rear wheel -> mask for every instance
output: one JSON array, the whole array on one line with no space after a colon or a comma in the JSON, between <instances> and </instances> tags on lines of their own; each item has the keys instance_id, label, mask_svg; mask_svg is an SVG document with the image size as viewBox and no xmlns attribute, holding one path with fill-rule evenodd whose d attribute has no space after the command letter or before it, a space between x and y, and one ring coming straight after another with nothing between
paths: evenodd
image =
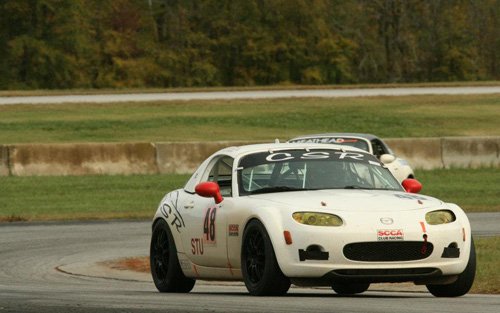
<instances>
[{"instance_id":1,"label":"rear wheel","mask_svg":"<svg viewBox=\"0 0 500 313\"><path fill-rule=\"evenodd\" d=\"M258 220L252 220L245 229L243 236L242 255L242 271L245 284L250 294L258 296L280 296L286 294L291 284L289 278L282 273L277 262L270 238L264 226Z\"/></svg>"},{"instance_id":2,"label":"rear wheel","mask_svg":"<svg viewBox=\"0 0 500 313\"><path fill-rule=\"evenodd\" d=\"M425 285L431 294L437 297L457 297L465 295L471 288L473 284L475 278L476 264L476 258L474 241L471 236L471 246L469 260L464 272L462 272L454 283L445 285Z\"/></svg>"},{"instance_id":3,"label":"rear wheel","mask_svg":"<svg viewBox=\"0 0 500 313\"><path fill-rule=\"evenodd\" d=\"M349 295L361 293L365 292L369 287L371 283L361 283L343 284L335 283L332 285L332 289L338 294L343 295Z\"/></svg>"},{"instance_id":4,"label":"rear wheel","mask_svg":"<svg viewBox=\"0 0 500 313\"><path fill-rule=\"evenodd\" d=\"M164 220L160 220L154 227L150 247L150 263L153 280L156 287L160 292L185 293L191 291L195 284L195 280L186 277L181 270L174 241L170 230L167 224Z\"/></svg>"}]
</instances>

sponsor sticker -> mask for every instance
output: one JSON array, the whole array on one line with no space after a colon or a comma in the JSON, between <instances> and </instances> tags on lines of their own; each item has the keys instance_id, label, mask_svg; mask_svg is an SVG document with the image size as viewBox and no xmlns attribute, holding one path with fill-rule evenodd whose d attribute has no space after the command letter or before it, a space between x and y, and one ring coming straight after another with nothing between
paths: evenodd
<instances>
[{"instance_id":1,"label":"sponsor sticker","mask_svg":"<svg viewBox=\"0 0 500 313\"><path fill-rule=\"evenodd\" d=\"M352 142L355 143L359 141L358 139L354 139L336 138L309 138L307 139L303 139L291 140L288 142L297 143L319 143L336 144L340 144L348 142Z\"/></svg>"},{"instance_id":2,"label":"sponsor sticker","mask_svg":"<svg viewBox=\"0 0 500 313\"><path fill-rule=\"evenodd\" d=\"M180 267L183 269L189 269L191 268L190 261L185 259L181 259L180 262Z\"/></svg>"},{"instance_id":3,"label":"sponsor sticker","mask_svg":"<svg viewBox=\"0 0 500 313\"><path fill-rule=\"evenodd\" d=\"M228 227L228 235L231 236L239 236L239 225L235 224L230 224Z\"/></svg>"},{"instance_id":4,"label":"sponsor sticker","mask_svg":"<svg viewBox=\"0 0 500 313\"><path fill-rule=\"evenodd\" d=\"M383 229L381 230L377 230L377 240L380 241L396 241L400 240L400 241L404 240L404 236L403 231L402 229Z\"/></svg>"},{"instance_id":5,"label":"sponsor sticker","mask_svg":"<svg viewBox=\"0 0 500 313\"><path fill-rule=\"evenodd\" d=\"M404 166L409 165L405 160L401 159L399 159L399 163Z\"/></svg>"},{"instance_id":6,"label":"sponsor sticker","mask_svg":"<svg viewBox=\"0 0 500 313\"><path fill-rule=\"evenodd\" d=\"M428 199L422 196L418 195L411 194L405 193L401 193L399 194L392 194L395 196L402 199L417 200L428 200Z\"/></svg>"}]
</instances>

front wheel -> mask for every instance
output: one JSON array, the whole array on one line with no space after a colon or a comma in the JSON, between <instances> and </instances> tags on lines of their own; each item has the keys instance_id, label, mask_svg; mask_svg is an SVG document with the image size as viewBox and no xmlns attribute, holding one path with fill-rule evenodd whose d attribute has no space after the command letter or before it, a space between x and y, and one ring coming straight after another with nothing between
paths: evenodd
<instances>
[{"instance_id":1,"label":"front wheel","mask_svg":"<svg viewBox=\"0 0 500 313\"><path fill-rule=\"evenodd\" d=\"M469 260L464 272L462 272L454 283L445 285L425 285L431 294L437 297L457 297L465 295L471 288L473 284L475 278L476 264L476 258L474 241L471 236L471 246Z\"/></svg>"},{"instance_id":2,"label":"front wheel","mask_svg":"<svg viewBox=\"0 0 500 313\"><path fill-rule=\"evenodd\" d=\"M257 296L280 296L286 294L291 284L289 278L282 273L277 262L270 238L264 226L257 220L252 220L245 229L243 236L242 253L242 262L241 267L245 284L250 294Z\"/></svg>"},{"instance_id":3,"label":"front wheel","mask_svg":"<svg viewBox=\"0 0 500 313\"><path fill-rule=\"evenodd\" d=\"M335 283L332 285L332 289L338 294L343 295L350 295L362 293L369 289L370 283L359 283L343 284Z\"/></svg>"},{"instance_id":4,"label":"front wheel","mask_svg":"<svg viewBox=\"0 0 500 313\"><path fill-rule=\"evenodd\" d=\"M160 292L185 293L191 291L195 284L195 280L188 278L184 275L180 266L174 241L170 230L167 224L164 220L160 220L154 227L150 247L150 263L153 280L156 287Z\"/></svg>"}]
</instances>

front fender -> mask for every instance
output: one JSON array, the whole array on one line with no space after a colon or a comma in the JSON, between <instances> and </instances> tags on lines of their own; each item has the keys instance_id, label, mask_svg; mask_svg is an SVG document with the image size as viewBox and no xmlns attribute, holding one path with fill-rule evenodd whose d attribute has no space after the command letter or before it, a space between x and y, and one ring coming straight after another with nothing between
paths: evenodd
<instances>
[{"instance_id":1,"label":"front fender","mask_svg":"<svg viewBox=\"0 0 500 313\"><path fill-rule=\"evenodd\" d=\"M245 221L245 228L251 220L256 219L260 221L264 226L270 238L278 264L285 275L287 275L286 271L288 268L288 255L291 249L286 244L284 236L284 231L289 229L288 225L292 222L292 212L284 208L272 207L260 207L252 210ZM240 248L239 259L239 265L241 265L241 250ZM243 240L243 233L241 237L241 243Z\"/></svg>"},{"instance_id":2,"label":"front fender","mask_svg":"<svg viewBox=\"0 0 500 313\"><path fill-rule=\"evenodd\" d=\"M465 240L463 246L463 255L468 257L469 257L471 248L472 236L472 230L470 224L470 222L465 212L457 205L453 203L446 203L446 206L452 211L453 211L456 217L456 222L459 222L462 226L464 234Z\"/></svg>"},{"instance_id":3,"label":"front fender","mask_svg":"<svg viewBox=\"0 0 500 313\"><path fill-rule=\"evenodd\" d=\"M180 233L185 227L182 216L178 208L181 204L179 199L179 195L182 189L172 191L164 196L160 203L153 219L153 229L157 222L161 219L165 220L169 226L173 237L176 248L178 253L184 253L181 237Z\"/></svg>"}]
</instances>

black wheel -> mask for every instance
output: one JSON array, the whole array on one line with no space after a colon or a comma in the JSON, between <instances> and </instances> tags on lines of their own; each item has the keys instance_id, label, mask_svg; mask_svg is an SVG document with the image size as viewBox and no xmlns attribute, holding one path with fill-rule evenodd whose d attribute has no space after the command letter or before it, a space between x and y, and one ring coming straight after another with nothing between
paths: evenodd
<instances>
[{"instance_id":1,"label":"black wheel","mask_svg":"<svg viewBox=\"0 0 500 313\"><path fill-rule=\"evenodd\" d=\"M437 297L457 297L465 295L471 288L473 284L475 278L476 264L476 257L474 241L471 236L471 246L469 260L464 272L462 272L454 283L445 285L425 285L431 294Z\"/></svg>"},{"instance_id":2,"label":"black wheel","mask_svg":"<svg viewBox=\"0 0 500 313\"><path fill-rule=\"evenodd\" d=\"M243 236L242 255L242 272L245 284L250 294L257 296L280 296L286 294L291 284L289 278L282 273L277 262L270 238L264 226L258 220L252 220L245 229Z\"/></svg>"},{"instance_id":3,"label":"black wheel","mask_svg":"<svg viewBox=\"0 0 500 313\"><path fill-rule=\"evenodd\" d=\"M195 280L186 277L181 270L174 241L170 230L167 224L164 220L160 220L154 227L150 247L150 263L153 280L156 287L160 292L185 293L191 291L195 284Z\"/></svg>"},{"instance_id":4,"label":"black wheel","mask_svg":"<svg viewBox=\"0 0 500 313\"><path fill-rule=\"evenodd\" d=\"M353 283L349 284L339 283L335 283L332 285L332 289L338 294L343 295L349 295L361 293L365 292L369 287L371 283Z\"/></svg>"}]
</instances>

